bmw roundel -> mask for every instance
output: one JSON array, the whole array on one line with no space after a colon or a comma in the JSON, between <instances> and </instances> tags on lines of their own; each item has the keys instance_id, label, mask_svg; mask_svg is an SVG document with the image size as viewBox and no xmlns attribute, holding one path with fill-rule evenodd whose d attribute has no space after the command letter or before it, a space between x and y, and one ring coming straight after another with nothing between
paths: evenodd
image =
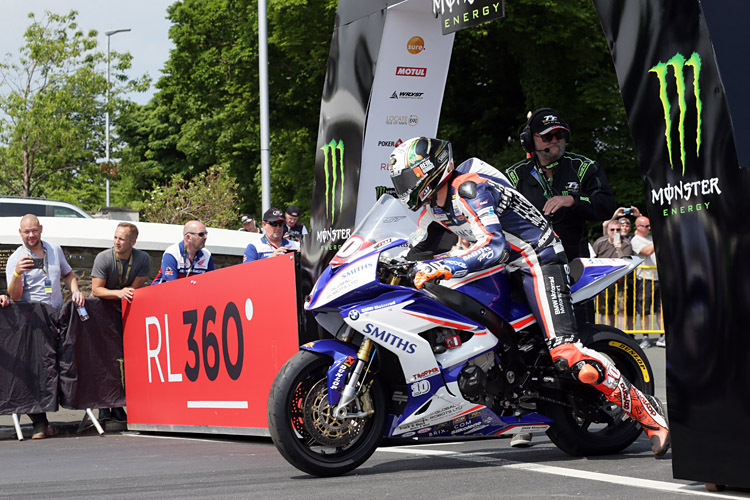
<instances>
[{"instance_id":1,"label":"bmw roundel","mask_svg":"<svg viewBox=\"0 0 750 500\"><path fill-rule=\"evenodd\" d=\"M351 310L349 313L349 317L351 320L355 321L359 318L360 314L359 311L355 310Z\"/></svg>"}]
</instances>

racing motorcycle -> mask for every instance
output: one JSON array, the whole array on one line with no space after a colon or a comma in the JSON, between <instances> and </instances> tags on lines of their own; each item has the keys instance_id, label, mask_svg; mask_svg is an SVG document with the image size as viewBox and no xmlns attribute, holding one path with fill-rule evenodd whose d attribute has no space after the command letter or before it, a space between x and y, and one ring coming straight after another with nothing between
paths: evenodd
<instances>
[{"instance_id":1,"label":"racing motorcycle","mask_svg":"<svg viewBox=\"0 0 750 500\"><path fill-rule=\"evenodd\" d=\"M612 454L627 448L641 434L641 426L595 389L554 368L542 333L521 292L516 294L512 276L503 265L415 289L409 277L415 263L404 259L409 247L409 238L416 225L413 215L395 198L384 194L322 272L305 305L329 336L306 344L281 368L272 387L268 403L268 423L272 439L281 454L298 469L317 476L335 476L353 470L369 458L383 438L458 438L544 431L560 449L574 456ZM607 356L642 393L653 394L654 379L650 364L638 344L627 334L609 326L586 324L578 327L581 343ZM628 257L620 259L577 259L569 264L573 303L587 301L638 266L643 259Z\"/></svg>"}]
</instances>

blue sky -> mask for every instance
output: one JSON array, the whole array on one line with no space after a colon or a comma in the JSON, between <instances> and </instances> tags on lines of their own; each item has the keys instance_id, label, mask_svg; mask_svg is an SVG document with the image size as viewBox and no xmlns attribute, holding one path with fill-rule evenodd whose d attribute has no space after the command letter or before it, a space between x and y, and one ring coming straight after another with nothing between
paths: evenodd
<instances>
[{"instance_id":1,"label":"blue sky","mask_svg":"<svg viewBox=\"0 0 750 500\"><path fill-rule=\"evenodd\" d=\"M168 36L170 23L166 18L166 9L174 0L0 0L0 58L6 62L9 52L13 58L24 43L23 34L30 21L26 16L33 11L38 19L42 19L45 9L60 14L66 14L72 9L78 11L77 21L80 29L87 31L95 28L99 34L99 46L101 51L106 51L106 37L103 32L130 27L131 32L119 33L111 36L111 51L130 52L133 56L133 63L128 76L136 77L148 72L154 83L158 80L162 67L168 58L172 44ZM152 88L148 93L129 95L130 99L141 104L147 103L156 89Z\"/></svg>"}]
</instances>

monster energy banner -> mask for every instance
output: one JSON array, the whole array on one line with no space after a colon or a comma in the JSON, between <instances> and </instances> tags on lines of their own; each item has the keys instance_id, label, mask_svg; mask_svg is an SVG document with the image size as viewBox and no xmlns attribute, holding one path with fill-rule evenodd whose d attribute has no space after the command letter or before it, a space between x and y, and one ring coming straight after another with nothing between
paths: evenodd
<instances>
[{"instance_id":1,"label":"monster energy banner","mask_svg":"<svg viewBox=\"0 0 750 500\"><path fill-rule=\"evenodd\" d=\"M440 37L439 21L430 14L431 0L383 0L368 2L357 0L339 0L322 99L312 202L310 235L303 241L302 266L305 271L301 290L309 291L315 278L354 229L358 217L367 212L381 194L391 187L386 164L391 151L401 141L419 135L435 135L452 45L452 37ZM381 44L387 45L388 51L381 50Z\"/></svg>"},{"instance_id":2,"label":"monster energy banner","mask_svg":"<svg viewBox=\"0 0 750 500\"><path fill-rule=\"evenodd\" d=\"M80 321L72 302L67 302L57 311L43 303L15 303L0 309L0 414L57 411L58 403L67 408L76 409L121 406L125 404L122 376L122 325L120 308L116 301L102 301L88 298L86 304L90 319L85 322Z\"/></svg>"},{"instance_id":3,"label":"monster energy banner","mask_svg":"<svg viewBox=\"0 0 750 500\"><path fill-rule=\"evenodd\" d=\"M745 332L750 324L750 247L748 214L750 210L748 171L740 166L736 144L750 145L750 130L747 121L748 102L742 62L746 59L741 23L750 18L750 2L704 1L705 13L697 0L594 0L612 52L642 174L655 243L662 289L667 338L667 378L668 412L672 432L674 477L735 486L750 486L745 448L750 439L747 405L750 395L750 356Z\"/></svg>"},{"instance_id":4,"label":"monster energy banner","mask_svg":"<svg viewBox=\"0 0 750 500\"><path fill-rule=\"evenodd\" d=\"M433 14L440 19L443 34L447 34L471 27L496 19L504 17L505 13L505 4L504 0L433 0Z\"/></svg>"}]
</instances>

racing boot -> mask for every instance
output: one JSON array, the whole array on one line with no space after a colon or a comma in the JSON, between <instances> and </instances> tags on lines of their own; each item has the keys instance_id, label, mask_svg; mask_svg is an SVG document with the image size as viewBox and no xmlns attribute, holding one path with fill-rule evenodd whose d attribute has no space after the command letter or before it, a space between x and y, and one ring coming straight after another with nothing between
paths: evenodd
<instances>
[{"instance_id":1,"label":"racing boot","mask_svg":"<svg viewBox=\"0 0 750 500\"><path fill-rule=\"evenodd\" d=\"M604 394L607 400L616 404L632 418L640 424L648 436L652 450L657 457L661 457L668 451L671 442L669 430L662 407L657 398L644 394L630 383L608 359L594 350L583 347L580 342L560 344L549 351L557 368L569 367L573 375L581 382L591 385Z\"/></svg>"}]
</instances>

